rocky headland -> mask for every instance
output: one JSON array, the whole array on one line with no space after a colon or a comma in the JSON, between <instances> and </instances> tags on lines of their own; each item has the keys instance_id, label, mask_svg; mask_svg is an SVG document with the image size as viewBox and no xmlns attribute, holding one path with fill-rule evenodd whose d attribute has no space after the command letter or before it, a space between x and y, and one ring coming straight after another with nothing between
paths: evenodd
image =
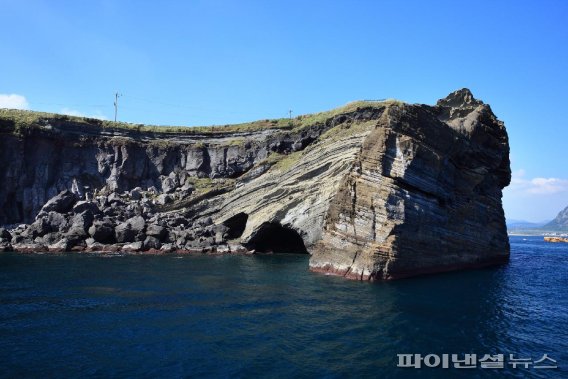
<instances>
[{"instance_id":1,"label":"rocky headland","mask_svg":"<svg viewBox=\"0 0 568 379\"><path fill-rule=\"evenodd\" d=\"M475 99L468 89L453 92L433 106L392 101L351 103L339 109L291 119L264 120L253 123L202 128L159 128L32 112L0 110L0 251L37 252L114 252L138 254L239 253L295 252L310 254L310 270L361 280L383 280L506 262L509 256L509 245L501 201L502 189L510 183L509 148L506 130L487 105Z\"/></svg>"},{"instance_id":2,"label":"rocky headland","mask_svg":"<svg viewBox=\"0 0 568 379\"><path fill-rule=\"evenodd\" d=\"M564 231L568 232L568 206L558 213L554 220L553 220L542 228L549 230Z\"/></svg>"}]
</instances>

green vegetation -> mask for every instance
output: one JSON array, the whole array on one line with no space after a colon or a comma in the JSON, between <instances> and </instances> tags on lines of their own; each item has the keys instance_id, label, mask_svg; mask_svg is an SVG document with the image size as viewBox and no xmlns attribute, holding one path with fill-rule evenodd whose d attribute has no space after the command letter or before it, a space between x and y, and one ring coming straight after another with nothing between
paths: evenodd
<instances>
[{"instance_id":1,"label":"green vegetation","mask_svg":"<svg viewBox=\"0 0 568 379\"><path fill-rule=\"evenodd\" d=\"M202 178L191 177L186 180L190 183L195 187L197 195L208 192L212 190L235 186L234 185L235 181L236 180L228 178L224 178L212 179L208 177Z\"/></svg>"},{"instance_id":2,"label":"green vegetation","mask_svg":"<svg viewBox=\"0 0 568 379\"><path fill-rule=\"evenodd\" d=\"M215 183L213 179L207 177L205 178L200 178L193 177L186 179L199 191L205 191L211 189L215 187Z\"/></svg>"},{"instance_id":3,"label":"green vegetation","mask_svg":"<svg viewBox=\"0 0 568 379\"><path fill-rule=\"evenodd\" d=\"M304 151L298 151L288 154L282 154L273 152L265 159L258 165L266 164L270 164L272 167L281 171L285 171L292 167L299 159L302 155Z\"/></svg>"},{"instance_id":4,"label":"green vegetation","mask_svg":"<svg viewBox=\"0 0 568 379\"><path fill-rule=\"evenodd\" d=\"M356 111L362 108L379 108L391 105L402 105L403 102L393 99L389 99L382 101L357 101L351 102L341 107L333 109L333 110L299 116L296 118L295 125L295 129L301 129L304 127L324 122L328 119L339 115Z\"/></svg>"},{"instance_id":5,"label":"green vegetation","mask_svg":"<svg viewBox=\"0 0 568 379\"><path fill-rule=\"evenodd\" d=\"M6 109L0 109L0 130L11 131L15 133L20 134L26 130L35 129L47 129L52 125L56 125L60 123L72 123L79 126L104 128L108 129L129 130L137 132L150 133L195 134L220 134L253 131L265 129L292 129L288 119L264 120L231 125L217 126L198 126L194 127L176 126L162 126L135 124L63 115L50 113L20 110Z\"/></svg>"},{"instance_id":6,"label":"green vegetation","mask_svg":"<svg viewBox=\"0 0 568 379\"><path fill-rule=\"evenodd\" d=\"M170 140L166 139L153 139L148 142L148 146L160 149L166 149L176 145L176 143Z\"/></svg>"},{"instance_id":7,"label":"green vegetation","mask_svg":"<svg viewBox=\"0 0 568 379\"><path fill-rule=\"evenodd\" d=\"M320 136L320 140L325 140L336 141L345 137L370 130L373 126L377 124L377 120L370 120L370 121L354 123L346 123L340 124L330 129L325 132Z\"/></svg>"},{"instance_id":8,"label":"green vegetation","mask_svg":"<svg viewBox=\"0 0 568 379\"><path fill-rule=\"evenodd\" d=\"M286 154L281 154L276 152L272 152L267 158L260 162L260 164L268 164L273 165L277 163L286 157Z\"/></svg>"},{"instance_id":9,"label":"green vegetation","mask_svg":"<svg viewBox=\"0 0 568 379\"><path fill-rule=\"evenodd\" d=\"M287 155L282 159L278 162L276 163L274 167L282 171L286 171L296 164L297 163L304 152L302 151L297 151Z\"/></svg>"},{"instance_id":10,"label":"green vegetation","mask_svg":"<svg viewBox=\"0 0 568 379\"><path fill-rule=\"evenodd\" d=\"M190 195L175 201L175 202L156 207L156 210L160 212L167 212L184 208L184 212L190 207L201 202L202 200L214 197L227 192L234 188L235 180L227 178L212 179L208 178L199 178L191 177L186 180L194 185L195 189Z\"/></svg>"},{"instance_id":11,"label":"green vegetation","mask_svg":"<svg viewBox=\"0 0 568 379\"><path fill-rule=\"evenodd\" d=\"M322 123L334 116L355 111L361 108L378 108L386 105L403 104L398 100L386 100L384 101L357 101L329 111L299 116L291 120L287 118L267 119L245 123L220 126L197 126L193 127L179 126L161 126L137 124L96 119L33 111L6 109L0 109L0 130L9 131L17 134L21 134L28 130L35 129L48 129L53 126L64 123L80 127L103 128L117 130L128 130L145 133L202 134L208 134L213 135L240 132L250 132L267 129L292 130L299 130L318 123ZM234 144L238 144L237 139Z\"/></svg>"},{"instance_id":12,"label":"green vegetation","mask_svg":"<svg viewBox=\"0 0 568 379\"><path fill-rule=\"evenodd\" d=\"M243 146L246 144L247 140L246 138L236 138L225 142L221 143L222 146Z\"/></svg>"}]
</instances>

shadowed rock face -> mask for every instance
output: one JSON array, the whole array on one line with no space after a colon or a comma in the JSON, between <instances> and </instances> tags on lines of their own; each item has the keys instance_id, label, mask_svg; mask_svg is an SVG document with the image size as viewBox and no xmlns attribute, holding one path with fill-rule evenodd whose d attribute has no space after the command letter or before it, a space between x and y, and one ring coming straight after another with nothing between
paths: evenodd
<instances>
[{"instance_id":1,"label":"shadowed rock face","mask_svg":"<svg viewBox=\"0 0 568 379\"><path fill-rule=\"evenodd\" d=\"M310 252L310 269L362 280L382 280L503 262L508 259L509 248L501 202L502 190L510 181L508 138L503 124L494 116L489 106L474 98L470 91L464 88L439 101L435 106L405 104L398 102L362 103L315 117L313 123L288 130L264 130L210 135L169 135L82 128L63 122L48 130L35 129L22 136L4 132L0 141L1 180L0 197L0 224L29 223L9 230L10 242L17 251L39 249L88 251L107 248L113 251L243 252L247 249L262 252Z\"/></svg>"},{"instance_id":2,"label":"shadowed rock face","mask_svg":"<svg viewBox=\"0 0 568 379\"><path fill-rule=\"evenodd\" d=\"M253 249L256 251L266 253L307 253L307 251L303 241L299 234L292 229L287 227L284 227L278 223L265 223L257 230L254 236L250 239L246 245L247 248Z\"/></svg>"}]
</instances>

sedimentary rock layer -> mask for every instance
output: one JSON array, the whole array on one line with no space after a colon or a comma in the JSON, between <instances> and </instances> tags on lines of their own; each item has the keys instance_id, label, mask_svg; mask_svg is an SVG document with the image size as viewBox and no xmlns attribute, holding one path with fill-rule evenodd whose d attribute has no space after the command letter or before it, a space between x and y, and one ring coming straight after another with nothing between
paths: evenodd
<instances>
[{"instance_id":1,"label":"sedimentary rock layer","mask_svg":"<svg viewBox=\"0 0 568 379\"><path fill-rule=\"evenodd\" d=\"M509 247L501 202L502 188L510 183L509 152L507 135L502 123L496 119L489 107L473 99L469 91L461 90L438 102L438 106L409 105L388 107L377 125L365 140L349 174L345 178L332 202L326 219L323 236L313 248L309 267L315 271L329 272L359 279L388 279L405 277L418 274L494 264L508 260Z\"/></svg>"},{"instance_id":2,"label":"sedimentary rock layer","mask_svg":"<svg viewBox=\"0 0 568 379\"><path fill-rule=\"evenodd\" d=\"M287 120L268 120L242 128L229 127L191 132L144 130L106 127L92 120L64 119L60 117L37 117L34 125L23 125L14 117L0 117L0 180L0 225L9 226L0 231L0 250L109 251L166 253L205 252L309 252L311 270L364 280L379 280L505 262L509 251L501 200L502 189L510 182L507 133L490 109L465 89L454 92L434 106L404 104L397 101L354 103L334 111Z\"/></svg>"}]
</instances>

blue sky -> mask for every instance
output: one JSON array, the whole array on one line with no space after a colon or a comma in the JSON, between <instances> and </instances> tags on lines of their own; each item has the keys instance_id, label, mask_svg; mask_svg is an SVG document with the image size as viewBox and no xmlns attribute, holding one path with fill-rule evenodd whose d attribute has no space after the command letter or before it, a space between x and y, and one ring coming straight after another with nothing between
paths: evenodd
<instances>
[{"instance_id":1,"label":"blue sky","mask_svg":"<svg viewBox=\"0 0 568 379\"><path fill-rule=\"evenodd\" d=\"M568 169L566 163L566 144L568 140L568 1L310 1L62 1L0 0L0 18L3 29L0 39L0 106L91 116L113 119L113 93L120 90L119 120L155 124L195 125L222 124L285 116L290 108L296 115L330 109L356 99L398 98L407 102L433 103L453 90L468 86L476 97L490 104L497 116L505 122L510 136L514 183L505 191L504 202L507 218L538 221L552 218L568 204Z\"/></svg>"}]
</instances>

